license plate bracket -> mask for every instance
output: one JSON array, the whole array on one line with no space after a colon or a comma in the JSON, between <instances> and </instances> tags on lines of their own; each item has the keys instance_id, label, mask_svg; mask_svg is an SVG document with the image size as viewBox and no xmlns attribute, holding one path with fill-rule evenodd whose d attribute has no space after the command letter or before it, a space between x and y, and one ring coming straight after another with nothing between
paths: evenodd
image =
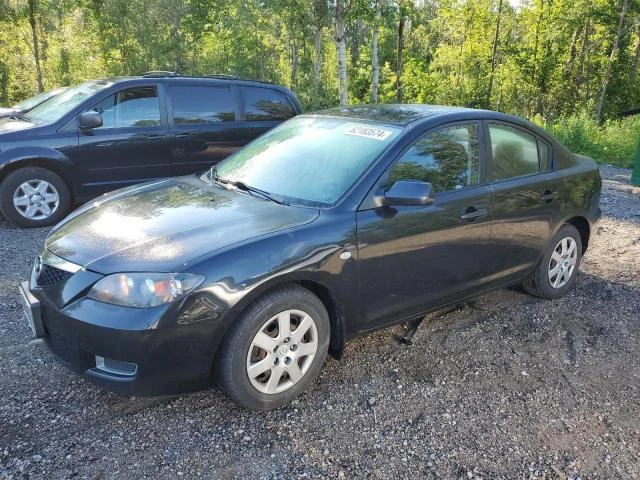
<instances>
[{"instance_id":1,"label":"license plate bracket","mask_svg":"<svg viewBox=\"0 0 640 480\"><path fill-rule=\"evenodd\" d=\"M29 290L29 281L25 281L20 284L19 289L23 302L23 311L27 321L35 337L38 338L44 337L46 334L42 320L41 307L40 302Z\"/></svg>"}]
</instances>

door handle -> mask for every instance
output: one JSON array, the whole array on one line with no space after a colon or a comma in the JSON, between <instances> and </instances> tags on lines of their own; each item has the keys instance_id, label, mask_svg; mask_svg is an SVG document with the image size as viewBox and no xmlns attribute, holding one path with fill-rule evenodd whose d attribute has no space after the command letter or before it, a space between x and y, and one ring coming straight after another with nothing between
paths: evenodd
<instances>
[{"instance_id":1,"label":"door handle","mask_svg":"<svg viewBox=\"0 0 640 480\"><path fill-rule=\"evenodd\" d=\"M484 208L478 208L471 206L466 209L465 213L460 216L460 220L466 220L472 222L479 218L483 217L487 215L487 210Z\"/></svg>"},{"instance_id":2,"label":"door handle","mask_svg":"<svg viewBox=\"0 0 640 480\"><path fill-rule=\"evenodd\" d=\"M181 134L177 134L173 137L176 139L189 139L191 138L191 134L187 133L183 133Z\"/></svg>"},{"instance_id":3,"label":"door handle","mask_svg":"<svg viewBox=\"0 0 640 480\"><path fill-rule=\"evenodd\" d=\"M159 135L148 135L141 137L147 140L152 141L162 140L166 139L166 135L162 135L158 134Z\"/></svg>"},{"instance_id":4,"label":"door handle","mask_svg":"<svg viewBox=\"0 0 640 480\"><path fill-rule=\"evenodd\" d=\"M550 190L545 190L545 191L540 197L540 201L544 203L549 203L553 201L554 199L558 198L558 193Z\"/></svg>"}]
</instances>

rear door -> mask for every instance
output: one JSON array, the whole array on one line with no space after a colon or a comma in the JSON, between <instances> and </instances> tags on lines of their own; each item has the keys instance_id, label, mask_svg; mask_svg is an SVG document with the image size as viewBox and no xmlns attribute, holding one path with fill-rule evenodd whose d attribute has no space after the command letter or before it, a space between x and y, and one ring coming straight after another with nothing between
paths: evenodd
<instances>
[{"instance_id":1,"label":"rear door","mask_svg":"<svg viewBox=\"0 0 640 480\"><path fill-rule=\"evenodd\" d=\"M562 180L551 170L551 149L550 145L527 129L506 122L486 122L487 149L489 181L493 200L494 216L491 235L492 251L491 259L497 280L517 279L536 264L543 248L551 237L554 225L558 220L562 198Z\"/></svg>"},{"instance_id":2,"label":"rear door","mask_svg":"<svg viewBox=\"0 0 640 480\"><path fill-rule=\"evenodd\" d=\"M79 148L71 154L74 158L74 164L79 166L84 186L89 196L94 196L130 184L166 175L165 166L171 162L168 138L169 133L164 103L160 101L162 86L152 83L124 88L98 100L91 110L102 113L103 125L88 131L78 130Z\"/></svg>"},{"instance_id":3,"label":"rear door","mask_svg":"<svg viewBox=\"0 0 640 480\"><path fill-rule=\"evenodd\" d=\"M255 138L278 125L284 121L296 115L296 111L288 97L278 90L267 86L253 86L239 85L240 95L243 100L244 112L244 117L250 126L250 135L251 139Z\"/></svg>"},{"instance_id":4,"label":"rear door","mask_svg":"<svg viewBox=\"0 0 640 480\"><path fill-rule=\"evenodd\" d=\"M169 119L171 135L172 175L185 175L204 170L225 158L249 141L249 126L240 120L240 112L236 96L236 87L234 83L227 81L214 82L212 81L187 83L183 81L168 84Z\"/></svg>"},{"instance_id":5,"label":"rear door","mask_svg":"<svg viewBox=\"0 0 640 480\"><path fill-rule=\"evenodd\" d=\"M357 226L361 330L366 330L410 316L479 288L492 273L489 264L483 260L488 256L492 213L490 189L485 183L481 166L483 154L481 122L470 121L437 128L422 135L396 160L374 189L373 195L380 195L397 180L417 180L431 182L436 197L431 205L417 206L376 206L366 201L357 213Z\"/></svg>"}]
</instances>

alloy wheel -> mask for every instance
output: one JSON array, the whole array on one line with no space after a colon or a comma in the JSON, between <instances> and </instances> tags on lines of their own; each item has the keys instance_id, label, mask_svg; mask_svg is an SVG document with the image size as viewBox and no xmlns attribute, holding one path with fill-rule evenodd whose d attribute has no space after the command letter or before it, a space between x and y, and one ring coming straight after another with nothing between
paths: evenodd
<instances>
[{"instance_id":1,"label":"alloy wheel","mask_svg":"<svg viewBox=\"0 0 640 480\"><path fill-rule=\"evenodd\" d=\"M551 285L554 289L562 288L570 279L574 271L577 261L578 254L576 241L571 237L565 237L560 240L556 246L551 256L548 268L548 278Z\"/></svg>"},{"instance_id":2,"label":"alloy wheel","mask_svg":"<svg viewBox=\"0 0 640 480\"><path fill-rule=\"evenodd\" d=\"M49 182L43 180L33 179L25 182L18 186L13 195L13 203L16 211L26 218L33 220L42 220L51 216L58 208L60 199L59 194L55 187Z\"/></svg>"},{"instance_id":3,"label":"alloy wheel","mask_svg":"<svg viewBox=\"0 0 640 480\"><path fill-rule=\"evenodd\" d=\"M318 349L318 334L316 324L311 316L300 310L286 310L272 317L262 325L254 337L247 353L246 368L247 374L253 387L264 394L275 394L285 391L300 381L307 372L312 364Z\"/></svg>"}]
</instances>

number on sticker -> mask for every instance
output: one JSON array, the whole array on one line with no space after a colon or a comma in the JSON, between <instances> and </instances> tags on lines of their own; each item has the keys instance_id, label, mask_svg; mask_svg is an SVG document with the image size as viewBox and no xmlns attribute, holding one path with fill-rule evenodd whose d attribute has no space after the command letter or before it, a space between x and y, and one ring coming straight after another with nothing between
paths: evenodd
<instances>
[{"instance_id":1,"label":"number on sticker","mask_svg":"<svg viewBox=\"0 0 640 480\"><path fill-rule=\"evenodd\" d=\"M356 125L349 128L346 132L347 134L380 140L386 139L392 132L387 130L382 129L373 127Z\"/></svg>"}]
</instances>

